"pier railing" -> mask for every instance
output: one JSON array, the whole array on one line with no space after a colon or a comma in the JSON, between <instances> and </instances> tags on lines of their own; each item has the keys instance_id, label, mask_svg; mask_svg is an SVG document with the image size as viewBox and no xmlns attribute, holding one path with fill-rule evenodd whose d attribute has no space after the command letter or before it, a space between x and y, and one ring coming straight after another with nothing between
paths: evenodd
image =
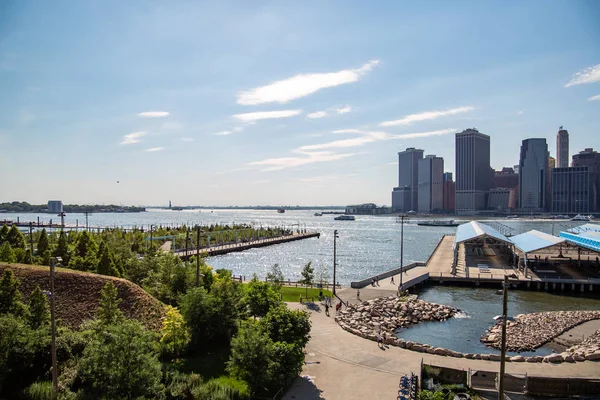
<instances>
[{"instance_id":1,"label":"pier railing","mask_svg":"<svg viewBox=\"0 0 600 400\"><path fill-rule=\"evenodd\" d=\"M385 279L399 274L403 272L407 271L416 267L425 266L425 263L421 262L416 262L405 266L401 268L399 267L367 278L357 282L351 282L351 288L359 289L368 286L374 280L372 279L378 280Z\"/></svg>"}]
</instances>

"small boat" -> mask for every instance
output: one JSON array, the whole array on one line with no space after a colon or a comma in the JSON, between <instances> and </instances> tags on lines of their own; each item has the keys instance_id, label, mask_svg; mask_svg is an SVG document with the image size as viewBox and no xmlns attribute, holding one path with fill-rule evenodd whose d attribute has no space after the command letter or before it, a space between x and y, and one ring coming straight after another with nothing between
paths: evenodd
<instances>
[{"instance_id":1,"label":"small boat","mask_svg":"<svg viewBox=\"0 0 600 400\"><path fill-rule=\"evenodd\" d=\"M355 219L356 218L352 215L340 215L334 218L334 220L350 221L354 221Z\"/></svg>"},{"instance_id":2,"label":"small boat","mask_svg":"<svg viewBox=\"0 0 600 400\"><path fill-rule=\"evenodd\" d=\"M583 215L579 214L569 220L574 221L590 222L593 218L593 216L591 215Z\"/></svg>"},{"instance_id":3,"label":"small boat","mask_svg":"<svg viewBox=\"0 0 600 400\"><path fill-rule=\"evenodd\" d=\"M421 221L417 223L417 225L422 226L427 226L446 227L455 227L459 225L458 223L453 220L427 220L425 221Z\"/></svg>"},{"instance_id":4,"label":"small boat","mask_svg":"<svg viewBox=\"0 0 600 400\"><path fill-rule=\"evenodd\" d=\"M518 218L518 215L509 215L505 218L510 219L514 219Z\"/></svg>"},{"instance_id":5,"label":"small boat","mask_svg":"<svg viewBox=\"0 0 600 400\"><path fill-rule=\"evenodd\" d=\"M276 211L279 213L285 213L285 209L284 208L280 208Z\"/></svg>"},{"instance_id":6,"label":"small boat","mask_svg":"<svg viewBox=\"0 0 600 400\"><path fill-rule=\"evenodd\" d=\"M313 216L322 216L323 214L318 212L313 214L315 215Z\"/></svg>"}]
</instances>

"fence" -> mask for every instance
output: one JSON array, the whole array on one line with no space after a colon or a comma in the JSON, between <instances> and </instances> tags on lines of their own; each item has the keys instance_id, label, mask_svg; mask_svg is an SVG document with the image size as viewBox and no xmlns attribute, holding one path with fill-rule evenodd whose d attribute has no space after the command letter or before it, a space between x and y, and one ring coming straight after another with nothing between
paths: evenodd
<instances>
[{"instance_id":1,"label":"fence","mask_svg":"<svg viewBox=\"0 0 600 400\"><path fill-rule=\"evenodd\" d=\"M405 266L401 268L399 267L383 273L367 278L357 282L351 282L351 288L359 289L365 287L371 283L373 279L378 280L384 279L400 274L402 270L403 272L411 269L417 267L426 265L422 262L416 262Z\"/></svg>"}]
</instances>

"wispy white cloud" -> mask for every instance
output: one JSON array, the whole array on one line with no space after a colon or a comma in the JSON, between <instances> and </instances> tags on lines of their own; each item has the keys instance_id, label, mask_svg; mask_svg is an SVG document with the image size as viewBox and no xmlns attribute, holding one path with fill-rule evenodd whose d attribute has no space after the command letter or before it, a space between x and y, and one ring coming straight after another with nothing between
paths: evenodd
<instances>
[{"instance_id":1,"label":"wispy white cloud","mask_svg":"<svg viewBox=\"0 0 600 400\"><path fill-rule=\"evenodd\" d=\"M146 112L142 112L138 114L139 117L148 118L163 118L169 116L169 112L163 111L148 111Z\"/></svg>"},{"instance_id":2,"label":"wispy white cloud","mask_svg":"<svg viewBox=\"0 0 600 400\"><path fill-rule=\"evenodd\" d=\"M244 128L240 126L236 127L235 127L231 130L234 132L240 132L244 130Z\"/></svg>"},{"instance_id":3,"label":"wispy white cloud","mask_svg":"<svg viewBox=\"0 0 600 400\"><path fill-rule=\"evenodd\" d=\"M125 145L138 143L140 142L140 138L146 135L148 133L145 131L137 131L139 132L135 132L124 135L122 140L120 143L121 145Z\"/></svg>"},{"instance_id":4,"label":"wispy white cloud","mask_svg":"<svg viewBox=\"0 0 600 400\"><path fill-rule=\"evenodd\" d=\"M336 112L339 114L344 114L349 112L353 109L348 105L345 106L341 108L336 109Z\"/></svg>"},{"instance_id":5,"label":"wispy white cloud","mask_svg":"<svg viewBox=\"0 0 600 400\"><path fill-rule=\"evenodd\" d=\"M296 181L304 183L322 183L335 181L342 180L359 175L355 173L349 174L336 174L324 175L308 177L300 178L296 179Z\"/></svg>"},{"instance_id":6,"label":"wispy white cloud","mask_svg":"<svg viewBox=\"0 0 600 400\"><path fill-rule=\"evenodd\" d=\"M315 112L307 114L307 118L311 119L315 119L322 118L328 116L328 113L325 111L319 111Z\"/></svg>"},{"instance_id":7,"label":"wispy white cloud","mask_svg":"<svg viewBox=\"0 0 600 400\"><path fill-rule=\"evenodd\" d=\"M180 139L182 140L180 141L187 142L192 142L196 139L189 137L184 137Z\"/></svg>"},{"instance_id":8,"label":"wispy white cloud","mask_svg":"<svg viewBox=\"0 0 600 400\"><path fill-rule=\"evenodd\" d=\"M596 82L600 82L600 64L586 68L574 74L569 82L564 86L565 88L570 87L575 85L591 83Z\"/></svg>"},{"instance_id":9,"label":"wispy white cloud","mask_svg":"<svg viewBox=\"0 0 600 400\"><path fill-rule=\"evenodd\" d=\"M146 152L156 152L161 151L165 148L163 147L153 147L155 148L150 148L143 150Z\"/></svg>"},{"instance_id":10,"label":"wispy white cloud","mask_svg":"<svg viewBox=\"0 0 600 400\"><path fill-rule=\"evenodd\" d=\"M519 111L515 114L519 115L523 115L524 113L524 111L520 110L522 111Z\"/></svg>"},{"instance_id":11,"label":"wispy white cloud","mask_svg":"<svg viewBox=\"0 0 600 400\"><path fill-rule=\"evenodd\" d=\"M249 122L267 119L273 119L286 118L296 116L302 113L302 110L282 110L280 111L267 111L247 113L233 115L232 117L243 122Z\"/></svg>"},{"instance_id":12,"label":"wispy white cloud","mask_svg":"<svg viewBox=\"0 0 600 400\"><path fill-rule=\"evenodd\" d=\"M396 126L400 125L404 126L409 125L413 123L422 121L436 119L445 116L454 115L467 112L473 110L474 108L470 106L461 107L445 110L431 111L415 114L409 115L397 120L383 121L385 122L380 123L380 126Z\"/></svg>"},{"instance_id":13,"label":"wispy white cloud","mask_svg":"<svg viewBox=\"0 0 600 400\"><path fill-rule=\"evenodd\" d=\"M597 95L593 96L589 98L588 97L588 101L596 101L600 100L600 95Z\"/></svg>"},{"instance_id":14,"label":"wispy white cloud","mask_svg":"<svg viewBox=\"0 0 600 400\"><path fill-rule=\"evenodd\" d=\"M338 140L325 143L301 146L298 150L303 151L311 151L336 148L358 147L368 143L380 141L403 139L409 139L445 135L457 131L453 128L448 129L426 132L402 134L392 134L381 131L368 131L356 129L351 129L339 130L332 132L339 134L356 134L361 135L358 137Z\"/></svg>"},{"instance_id":15,"label":"wispy white cloud","mask_svg":"<svg viewBox=\"0 0 600 400\"><path fill-rule=\"evenodd\" d=\"M349 83L357 82L362 77L372 70L379 62L378 60L373 60L356 69L341 70L336 72L324 73L299 74L284 80L278 81L265 86L259 87L250 90L238 92L237 103L243 105L256 105L274 102L285 103L292 100L304 97L325 88L333 87Z\"/></svg>"},{"instance_id":16,"label":"wispy white cloud","mask_svg":"<svg viewBox=\"0 0 600 400\"><path fill-rule=\"evenodd\" d=\"M329 151L315 152L305 152L298 150L292 151L301 155L296 157L273 158L260 161L252 162L246 165L264 167L261 171L272 171L301 166L314 163L334 161L349 157L355 155L356 153L337 154Z\"/></svg>"},{"instance_id":17,"label":"wispy white cloud","mask_svg":"<svg viewBox=\"0 0 600 400\"><path fill-rule=\"evenodd\" d=\"M226 131L222 131L213 133L213 135L218 136L224 136L232 134L233 132L232 130L228 130Z\"/></svg>"}]
</instances>

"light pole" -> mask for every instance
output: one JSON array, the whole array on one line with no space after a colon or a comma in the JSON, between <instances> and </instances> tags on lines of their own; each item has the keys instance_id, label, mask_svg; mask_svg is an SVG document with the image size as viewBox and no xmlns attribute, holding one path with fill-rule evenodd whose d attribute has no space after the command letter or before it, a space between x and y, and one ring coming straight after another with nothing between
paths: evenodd
<instances>
[{"instance_id":1,"label":"light pole","mask_svg":"<svg viewBox=\"0 0 600 400\"><path fill-rule=\"evenodd\" d=\"M336 240L339 236L338 235L338 231L334 229L334 239L333 258L333 293L335 296L336 292L336 244Z\"/></svg>"},{"instance_id":2,"label":"light pole","mask_svg":"<svg viewBox=\"0 0 600 400\"><path fill-rule=\"evenodd\" d=\"M53 385L55 393L58 393L58 380L56 345L56 328L55 299L54 276L55 260L61 261L61 259L53 257L52 256L50 266L50 292L51 314L51 346L52 368L52 375Z\"/></svg>"},{"instance_id":3,"label":"light pole","mask_svg":"<svg viewBox=\"0 0 600 400\"><path fill-rule=\"evenodd\" d=\"M507 316L507 303L508 281L508 277L505 274L503 284L503 308L502 325L501 348L500 372L499 383L498 400L504 400L504 380L505 370L506 348L506 338Z\"/></svg>"},{"instance_id":4,"label":"light pole","mask_svg":"<svg viewBox=\"0 0 600 400\"><path fill-rule=\"evenodd\" d=\"M403 283L403 231L404 221L406 217L405 213L400 215L401 221L401 233L400 254L400 280L398 289L399 293L402 289Z\"/></svg>"}]
</instances>

